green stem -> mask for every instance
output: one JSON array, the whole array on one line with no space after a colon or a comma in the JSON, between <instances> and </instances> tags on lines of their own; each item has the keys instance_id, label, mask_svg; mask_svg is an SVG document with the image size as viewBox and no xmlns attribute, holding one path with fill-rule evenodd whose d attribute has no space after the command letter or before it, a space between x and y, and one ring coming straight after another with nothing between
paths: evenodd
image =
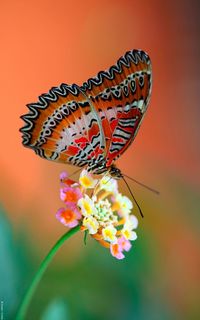
<instances>
[{"instance_id":1,"label":"green stem","mask_svg":"<svg viewBox=\"0 0 200 320\"><path fill-rule=\"evenodd\" d=\"M17 313L16 320L21 320L25 319L26 312L30 303L32 297L44 273L46 269L56 253L65 241L68 239L78 231L80 230L80 226L74 227L76 228L71 229L62 236L61 237L55 244L44 259L41 264L30 285L24 297Z\"/></svg>"}]
</instances>

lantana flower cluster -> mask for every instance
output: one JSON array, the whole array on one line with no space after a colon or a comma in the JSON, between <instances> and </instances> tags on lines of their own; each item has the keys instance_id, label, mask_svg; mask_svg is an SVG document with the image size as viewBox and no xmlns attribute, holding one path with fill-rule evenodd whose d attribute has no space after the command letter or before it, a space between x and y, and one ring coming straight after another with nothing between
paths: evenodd
<instances>
[{"instance_id":1,"label":"lantana flower cluster","mask_svg":"<svg viewBox=\"0 0 200 320\"><path fill-rule=\"evenodd\" d=\"M61 185L60 194L60 199L64 202L64 206L57 211L56 216L61 223L67 227L72 228L80 224L80 229L88 233L102 245L110 250L112 256L118 259L122 259L125 257L124 252L131 250L131 241L136 240L137 236L135 230L138 224L138 220L131 212L133 208L133 205L129 198L119 193L117 181L106 174L100 179L96 179L92 174L83 169L77 182L68 178L67 173L63 172L60 176Z\"/></svg>"}]
</instances>

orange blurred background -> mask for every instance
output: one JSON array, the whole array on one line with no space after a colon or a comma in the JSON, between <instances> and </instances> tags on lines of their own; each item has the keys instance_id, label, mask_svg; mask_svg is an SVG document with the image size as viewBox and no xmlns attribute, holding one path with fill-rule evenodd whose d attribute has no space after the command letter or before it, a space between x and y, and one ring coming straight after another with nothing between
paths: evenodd
<instances>
[{"instance_id":1,"label":"orange blurred background","mask_svg":"<svg viewBox=\"0 0 200 320\"><path fill-rule=\"evenodd\" d=\"M117 162L118 167L125 173L160 190L161 194L158 198L130 182L131 186L145 214L145 220L140 222L140 234L146 232L152 235L159 254L159 262L165 278L163 282L171 300L176 296L176 307L183 311L196 303L200 278L199 269L199 239L197 226L199 222L200 153L199 108L200 95L199 84L199 61L200 51L199 34L198 1L161 1L157 0L131 1L127 0L119 1L65 1L39 0L29 1L21 0L15 1L7 0L0 3L0 23L1 45L0 58L1 112L1 155L0 159L1 171L1 199L15 230L19 230L21 225L25 225L32 238L44 239L40 249L44 253L49 247L49 242L53 243L66 229L55 220L55 213L61 204L59 197L59 173L64 170L73 172L74 168L39 159L31 150L23 148L19 129L24 124L19 117L27 112L26 104L37 101L38 96L63 82L80 84L100 71L106 69L129 49L143 49L150 55L153 66L153 85L152 96L147 114L136 139L130 148ZM128 193L121 181L122 192ZM191 297L186 296L190 291Z\"/></svg>"}]
</instances>

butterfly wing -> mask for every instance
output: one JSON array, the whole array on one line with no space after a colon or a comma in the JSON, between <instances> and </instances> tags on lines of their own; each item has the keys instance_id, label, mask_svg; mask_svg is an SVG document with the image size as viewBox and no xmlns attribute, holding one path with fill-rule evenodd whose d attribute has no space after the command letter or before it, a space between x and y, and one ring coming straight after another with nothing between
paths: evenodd
<instances>
[{"instance_id":1,"label":"butterfly wing","mask_svg":"<svg viewBox=\"0 0 200 320\"><path fill-rule=\"evenodd\" d=\"M134 139L138 131L147 108L150 97L152 80L151 67L151 63L148 56L145 52L138 50L132 50L127 53L117 61L116 65L110 67L108 71L98 73L96 77L90 79L83 84L82 88L85 92L92 103L101 120L102 130L103 131L106 143L106 149L105 162L102 166L109 167L115 159L119 157L124 152ZM97 171L101 169L96 166Z\"/></svg>"},{"instance_id":2,"label":"butterfly wing","mask_svg":"<svg viewBox=\"0 0 200 320\"><path fill-rule=\"evenodd\" d=\"M40 95L38 103L28 104L29 113L21 117L27 124L20 130L23 134L23 142L24 146L31 148L39 155L44 158L60 162L69 163L79 166L86 166L97 173L103 172L111 165L113 161L123 153L131 143L135 137L147 108L150 96L151 88L151 65L149 57L143 51L133 50L128 52L117 61L116 65L112 66L108 71L98 73L96 77L90 79L80 87L76 85L70 85L63 84L59 87L53 88L46 94Z\"/></svg>"},{"instance_id":3,"label":"butterfly wing","mask_svg":"<svg viewBox=\"0 0 200 320\"><path fill-rule=\"evenodd\" d=\"M63 84L59 87L51 88L48 94L41 95L38 102L33 104L28 104L29 113L21 117L27 124L20 130L23 134L23 142L24 146L31 148L39 155L44 158L60 162L69 163L79 166L89 165L96 161L101 161L104 157L104 151L105 143L98 117L90 102L84 92L83 93L77 85L70 85Z\"/></svg>"}]
</instances>

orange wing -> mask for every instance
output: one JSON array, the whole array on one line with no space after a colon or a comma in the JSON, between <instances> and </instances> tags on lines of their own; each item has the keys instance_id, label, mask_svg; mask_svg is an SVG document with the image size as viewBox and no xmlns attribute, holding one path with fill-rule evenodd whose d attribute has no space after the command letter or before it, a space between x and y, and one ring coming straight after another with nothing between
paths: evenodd
<instances>
[{"instance_id":1,"label":"orange wing","mask_svg":"<svg viewBox=\"0 0 200 320\"><path fill-rule=\"evenodd\" d=\"M127 53L117 61L116 65L112 66L108 71L98 73L96 77L89 79L82 87L94 106L95 110L99 113L106 142L106 167L109 167L115 159L123 153L131 143L135 137L147 108L150 97L152 80L150 59L145 52L137 50L132 50Z\"/></svg>"},{"instance_id":2,"label":"orange wing","mask_svg":"<svg viewBox=\"0 0 200 320\"><path fill-rule=\"evenodd\" d=\"M20 130L23 134L23 142L24 146L31 148L39 155L44 158L60 162L68 162L78 166L82 166L92 164L94 160L101 161L104 157L104 144L103 135L100 130L99 119L92 108L88 99L84 92L76 85L69 86L63 83L59 88L52 88L48 94L40 95L38 103L28 105L30 112L22 117L27 124Z\"/></svg>"}]
</instances>

